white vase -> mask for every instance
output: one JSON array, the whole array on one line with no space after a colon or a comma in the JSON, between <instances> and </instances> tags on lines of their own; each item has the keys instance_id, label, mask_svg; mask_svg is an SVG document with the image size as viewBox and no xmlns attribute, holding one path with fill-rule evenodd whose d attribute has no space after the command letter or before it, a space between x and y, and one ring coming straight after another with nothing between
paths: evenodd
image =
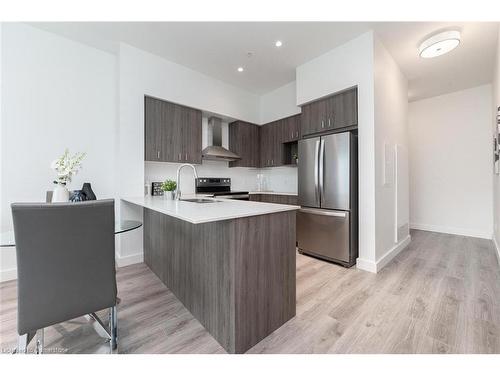
<instances>
[{"instance_id":1,"label":"white vase","mask_svg":"<svg viewBox=\"0 0 500 375\"><path fill-rule=\"evenodd\" d=\"M52 197L52 202L68 202L69 200L69 192L66 186L58 183L54 189Z\"/></svg>"},{"instance_id":2,"label":"white vase","mask_svg":"<svg viewBox=\"0 0 500 375\"><path fill-rule=\"evenodd\" d=\"M164 191L163 194L164 199L169 200L173 200L174 198L175 192L173 191Z\"/></svg>"}]
</instances>

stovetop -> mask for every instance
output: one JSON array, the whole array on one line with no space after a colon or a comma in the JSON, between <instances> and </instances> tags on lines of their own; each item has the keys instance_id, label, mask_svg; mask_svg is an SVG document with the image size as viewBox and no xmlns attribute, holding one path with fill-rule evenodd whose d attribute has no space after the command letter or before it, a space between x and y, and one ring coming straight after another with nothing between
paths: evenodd
<instances>
[{"instance_id":1,"label":"stovetop","mask_svg":"<svg viewBox=\"0 0 500 375\"><path fill-rule=\"evenodd\" d=\"M209 194L215 196L228 196L237 195L239 196L244 195L248 195L249 191L237 191L231 190L231 178L207 177L200 177L195 179L195 190L197 194Z\"/></svg>"}]
</instances>

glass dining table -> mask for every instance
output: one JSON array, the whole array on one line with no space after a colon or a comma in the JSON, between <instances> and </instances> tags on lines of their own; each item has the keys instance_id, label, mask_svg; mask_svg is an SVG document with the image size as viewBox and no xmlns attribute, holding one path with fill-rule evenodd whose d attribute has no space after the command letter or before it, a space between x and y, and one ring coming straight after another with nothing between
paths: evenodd
<instances>
[{"instance_id":1,"label":"glass dining table","mask_svg":"<svg viewBox=\"0 0 500 375\"><path fill-rule=\"evenodd\" d=\"M115 222L115 229L114 231L115 235L131 231L138 228L142 226L142 222L133 220L123 220ZM8 231L6 232L0 232L0 247L15 247L15 237L13 231Z\"/></svg>"}]
</instances>

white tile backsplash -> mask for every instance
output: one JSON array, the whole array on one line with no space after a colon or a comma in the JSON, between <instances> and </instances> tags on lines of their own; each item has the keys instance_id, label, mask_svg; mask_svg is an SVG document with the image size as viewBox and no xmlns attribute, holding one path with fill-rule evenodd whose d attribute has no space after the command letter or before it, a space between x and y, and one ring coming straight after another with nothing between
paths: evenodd
<instances>
[{"instance_id":1,"label":"white tile backsplash","mask_svg":"<svg viewBox=\"0 0 500 375\"><path fill-rule=\"evenodd\" d=\"M298 169L295 167L286 166L284 167L277 167L261 169L260 172L265 176L267 189L266 190L274 191L278 192L297 193L298 185L297 173Z\"/></svg>"},{"instance_id":2,"label":"white tile backsplash","mask_svg":"<svg viewBox=\"0 0 500 375\"><path fill-rule=\"evenodd\" d=\"M266 190L297 193L297 167L279 167L263 169L249 168L229 168L227 162L213 161L203 161L203 165L196 165L197 172L199 177L227 177L231 178L232 190L255 191L257 188L257 174L262 173L266 179ZM163 181L166 179L175 179L177 169L180 164L176 163L156 162L145 162L145 183L150 183L156 181ZM192 170L189 168L184 168L181 173L181 185L182 192L187 194L194 193L194 179Z\"/></svg>"}]
</instances>

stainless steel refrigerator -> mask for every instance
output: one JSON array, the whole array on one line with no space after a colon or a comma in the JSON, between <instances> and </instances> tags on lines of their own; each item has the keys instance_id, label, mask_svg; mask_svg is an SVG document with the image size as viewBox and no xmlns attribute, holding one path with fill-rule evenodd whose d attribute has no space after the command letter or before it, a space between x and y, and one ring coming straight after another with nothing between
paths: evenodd
<instances>
[{"instance_id":1,"label":"stainless steel refrigerator","mask_svg":"<svg viewBox=\"0 0 500 375\"><path fill-rule=\"evenodd\" d=\"M302 207L297 213L297 239L299 251L349 267L355 264L358 253L358 211L357 203L358 199L357 166L357 135L351 132L345 132L301 140L298 144L298 185L299 203Z\"/></svg>"}]
</instances>

